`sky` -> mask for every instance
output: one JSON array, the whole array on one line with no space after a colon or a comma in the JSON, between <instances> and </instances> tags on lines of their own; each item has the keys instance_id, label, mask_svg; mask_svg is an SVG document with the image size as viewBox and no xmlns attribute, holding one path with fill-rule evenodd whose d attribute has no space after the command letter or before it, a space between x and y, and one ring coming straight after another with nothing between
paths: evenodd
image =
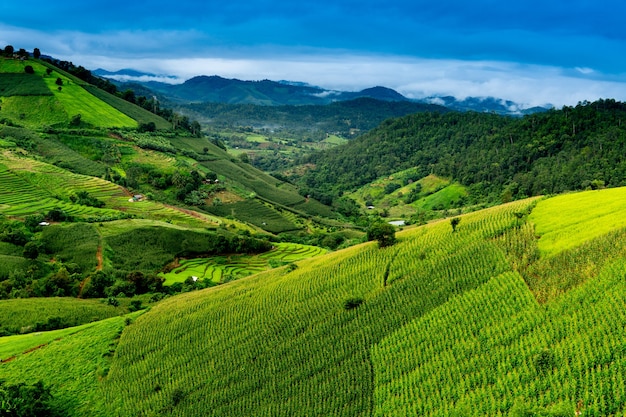
<instances>
[{"instance_id":1,"label":"sky","mask_svg":"<svg viewBox=\"0 0 626 417\"><path fill-rule=\"evenodd\" d=\"M30 51L38 47L42 53L94 70L100 68L112 71L129 68L162 76L174 76L180 82L198 75L211 75L248 80L262 79L299 81L329 89L353 91L380 85L394 89L412 99L438 95L452 95L458 98L490 96L514 101L525 107L548 104L558 107L604 98L626 101L626 3L622 0L398 0L291 0L287 1L255 0L118 0L98 1L3 0L0 4L0 48L9 45Z\"/></svg>"}]
</instances>

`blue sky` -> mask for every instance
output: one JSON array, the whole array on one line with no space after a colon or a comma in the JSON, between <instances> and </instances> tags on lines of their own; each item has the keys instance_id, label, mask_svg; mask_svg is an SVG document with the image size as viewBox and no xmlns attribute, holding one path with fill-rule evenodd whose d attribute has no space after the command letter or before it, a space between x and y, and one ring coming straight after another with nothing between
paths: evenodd
<instances>
[{"instance_id":1,"label":"blue sky","mask_svg":"<svg viewBox=\"0 0 626 417\"><path fill-rule=\"evenodd\" d=\"M214 75L251 80L263 79L304 81L327 88L354 90L380 85L393 88L410 97L446 94L458 96L493 96L516 101L527 106L551 103L557 106L608 97L626 101L626 3L618 0L530 0L514 2L499 0L427 0L400 1L362 0L272 1L268 0L174 1L109 0L105 2L32 0L4 0L0 6L0 48L8 44L29 50L38 47L43 52L91 69L102 68L112 70L131 68L162 75L174 75L183 80L196 75Z\"/></svg>"}]
</instances>

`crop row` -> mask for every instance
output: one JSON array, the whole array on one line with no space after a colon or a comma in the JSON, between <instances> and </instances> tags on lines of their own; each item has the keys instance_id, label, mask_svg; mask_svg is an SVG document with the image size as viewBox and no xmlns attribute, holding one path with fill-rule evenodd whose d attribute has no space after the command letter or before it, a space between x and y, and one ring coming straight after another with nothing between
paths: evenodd
<instances>
[{"instance_id":1,"label":"crop row","mask_svg":"<svg viewBox=\"0 0 626 417\"><path fill-rule=\"evenodd\" d=\"M448 221L398 233L399 241L394 247L379 249L374 242L300 262L295 270L276 269L205 291L186 295L159 304L124 333L105 388L109 406L121 416L155 412L169 405L173 394L181 396L176 412L190 416L231 415L275 416L280 415L368 415L375 384L369 349L385 337L420 316L442 305L456 294L479 287L493 276L506 272L508 263L489 236L514 225L516 218L509 211L519 207L504 207L463 218L457 232L452 232ZM361 300L359 307L348 309L345 302L350 299ZM394 278L384 285L385 275Z\"/></svg>"},{"instance_id":2,"label":"crop row","mask_svg":"<svg viewBox=\"0 0 626 417\"><path fill-rule=\"evenodd\" d=\"M626 323L626 314L621 307L626 301L626 261L621 260L605 270L600 278L566 295L547 309L540 308L527 290L520 275L509 273L493 278L484 286L454 299L383 340L372 352L376 372L375 415L450 415L455 413L468 416L501 415L516 407L524 407L528 410L560 411L573 414L579 399L583 405L585 415L621 415L626 408L623 365L626 355L623 346L623 330Z\"/></svg>"}]
</instances>

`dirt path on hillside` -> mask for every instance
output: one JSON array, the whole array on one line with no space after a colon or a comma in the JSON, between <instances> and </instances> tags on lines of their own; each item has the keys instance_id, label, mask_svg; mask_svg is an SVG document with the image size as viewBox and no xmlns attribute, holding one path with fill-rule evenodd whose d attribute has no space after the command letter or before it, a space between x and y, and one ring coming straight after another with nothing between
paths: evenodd
<instances>
[{"instance_id":1,"label":"dirt path on hillside","mask_svg":"<svg viewBox=\"0 0 626 417\"><path fill-rule=\"evenodd\" d=\"M186 209L179 207L167 204L162 204L166 207L180 212L190 216L196 218L205 222L209 222L213 224L218 224L207 216L201 213L196 212L192 210Z\"/></svg>"},{"instance_id":2,"label":"dirt path on hillside","mask_svg":"<svg viewBox=\"0 0 626 417\"><path fill-rule=\"evenodd\" d=\"M99 245L97 251L96 256L97 260L97 264L96 271L101 271L103 268L103 249L102 245Z\"/></svg>"}]
</instances>

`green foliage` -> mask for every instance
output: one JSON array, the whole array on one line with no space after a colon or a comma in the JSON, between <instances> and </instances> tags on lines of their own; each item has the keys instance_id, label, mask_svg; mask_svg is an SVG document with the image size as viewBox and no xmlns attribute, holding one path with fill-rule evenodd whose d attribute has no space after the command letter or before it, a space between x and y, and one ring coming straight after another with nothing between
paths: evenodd
<instances>
[{"instance_id":1,"label":"green foliage","mask_svg":"<svg viewBox=\"0 0 626 417\"><path fill-rule=\"evenodd\" d=\"M123 314L122 308L117 309L110 305L97 300L86 300L66 297L62 298L35 298L0 300L0 329L9 334L28 333L40 330L57 322L56 328L62 328L75 326Z\"/></svg>"},{"instance_id":2,"label":"green foliage","mask_svg":"<svg viewBox=\"0 0 626 417\"><path fill-rule=\"evenodd\" d=\"M363 298L359 297L352 297L345 300L343 305L345 310L351 310L356 308L360 306L363 302Z\"/></svg>"},{"instance_id":3,"label":"green foliage","mask_svg":"<svg viewBox=\"0 0 626 417\"><path fill-rule=\"evenodd\" d=\"M39 242L33 241L29 241L31 242L27 242L24 246L23 256L26 258L31 259L36 259L39 255L41 249L41 245Z\"/></svg>"},{"instance_id":4,"label":"green foliage","mask_svg":"<svg viewBox=\"0 0 626 417\"><path fill-rule=\"evenodd\" d=\"M225 217L232 216L243 221L246 221L272 233L277 233L298 230L302 227L295 224L288 218L280 212L269 205L262 202L257 199L247 199L236 203L210 206L207 210L213 214Z\"/></svg>"},{"instance_id":5,"label":"green foliage","mask_svg":"<svg viewBox=\"0 0 626 417\"><path fill-rule=\"evenodd\" d=\"M293 262L327 253L324 249L314 246L289 243L277 243L269 251L256 255L227 255L180 260L175 268L162 275L165 279L164 285L171 285L185 281L190 277L196 277L198 281L206 280L211 283L221 283L258 273L268 269L283 266L287 263L286 271L291 273L299 267Z\"/></svg>"},{"instance_id":6,"label":"green foliage","mask_svg":"<svg viewBox=\"0 0 626 417\"><path fill-rule=\"evenodd\" d=\"M78 223L64 226L56 225L47 226L42 232L40 240L44 248L47 253L54 254L58 261L76 264L82 273L88 273L93 271L97 265L96 254L98 250L100 239L95 225L86 223Z\"/></svg>"},{"instance_id":7,"label":"green foliage","mask_svg":"<svg viewBox=\"0 0 626 417\"><path fill-rule=\"evenodd\" d=\"M600 100L592 103L582 103L576 106L518 118L476 113L420 113L384 122L378 127L344 146L302 158L299 162L316 166L301 175L294 176L293 180L317 193L323 193L336 196L401 170L414 167L420 178L430 174L452 179L469 188L469 202L487 201L499 202L506 188L513 199L534 195L559 193L568 190L579 190L590 185L595 181L603 181L608 188L623 185L626 173L621 163L622 148L626 142L626 125L620 122L626 115L626 105L612 100Z\"/></svg>"},{"instance_id":8,"label":"green foliage","mask_svg":"<svg viewBox=\"0 0 626 417\"><path fill-rule=\"evenodd\" d=\"M475 288L493 276L510 269L504 256L491 241L492 231L505 230L516 222L510 211L520 211L527 203L464 216L465 227L458 231L458 239L449 239L449 224L441 222L403 232L393 251L381 250L370 244L353 247L321 257L298 261L298 268L290 273L278 268L221 286L164 300L128 328L118 347L116 362L111 366L107 386L108 410L117 410L121 416L157 412L170 404L168 395L154 395L154 386L158 384L164 394L184 385L187 396L178 404L176 412L182 415L263 415L267 409L269 415L361 415L371 413L374 387L370 356L372 346L398 328L471 288ZM350 312L344 311L344 301L356 294L366 301ZM171 357L184 364L184 371L173 364ZM384 273L388 274L387 287L382 286Z\"/></svg>"},{"instance_id":9,"label":"green foliage","mask_svg":"<svg viewBox=\"0 0 626 417\"><path fill-rule=\"evenodd\" d=\"M0 380L0 415L8 417L52 417L58 415L51 406L52 396L50 392L50 388L45 386L41 380L32 385L29 385L25 383L9 384L4 381Z\"/></svg>"},{"instance_id":10,"label":"green foliage","mask_svg":"<svg viewBox=\"0 0 626 417\"><path fill-rule=\"evenodd\" d=\"M272 247L266 240L245 236L195 231L161 227L145 227L131 230L127 232L108 237L106 241L112 251L110 258L115 269L128 272L139 271L147 273L160 271L167 264L179 256L186 256L231 253L260 253L268 250Z\"/></svg>"},{"instance_id":11,"label":"green foliage","mask_svg":"<svg viewBox=\"0 0 626 417\"><path fill-rule=\"evenodd\" d=\"M394 245L396 241L395 233L396 231L394 226L388 223L379 222L374 224L368 228L367 233L367 241L377 240L380 248Z\"/></svg>"},{"instance_id":12,"label":"green foliage","mask_svg":"<svg viewBox=\"0 0 626 417\"><path fill-rule=\"evenodd\" d=\"M140 124L149 124L154 123L157 130L164 130L171 129L171 123L159 116L141 107L137 106L92 85L87 85L84 88L96 97L125 114L136 120Z\"/></svg>"},{"instance_id":13,"label":"green foliage","mask_svg":"<svg viewBox=\"0 0 626 417\"><path fill-rule=\"evenodd\" d=\"M461 218L457 217L453 217L455 218L450 219L450 223L453 232L456 232L456 230L461 220Z\"/></svg>"},{"instance_id":14,"label":"green foliage","mask_svg":"<svg viewBox=\"0 0 626 417\"><path fill-rule=\"evenodd\" d=\"M92 196L86 191L82 190L77 192L76 194L70 195L70 200L77 204L93 207L101 208L105 206L105 203Z\"/></svg>"},{"instance_id":15,"label":"green foliage","mask_svg":"<svg viewBox=\"0 0 626 417\"><path fill-rule=\"evenodd\" d=\"M10 243L15 245L22 246L29 242L32 237L32 233L27 229L23 222L16 221L6 221L0 223L0 241Z\"/></svg>"},{"instance_id":16,"label":"green foliage","mask_svg":"<svg viewBox=\"0 0 626 417\"><path fill-rule=\"evenodd\" d=\"M41 333L0 338L0 357L5 358L13 358L0 366L0 378L13 385L25 381L36 381L41 379L52 395L50 406L64 417L98 415L94 410L100 410L104 408L105 399L100 390L112 361L120 335L126 326L124 317L114 317L109 319L69 329ZM141 313L135 313L132 318Z\"/></svg>"}]
</instances>

